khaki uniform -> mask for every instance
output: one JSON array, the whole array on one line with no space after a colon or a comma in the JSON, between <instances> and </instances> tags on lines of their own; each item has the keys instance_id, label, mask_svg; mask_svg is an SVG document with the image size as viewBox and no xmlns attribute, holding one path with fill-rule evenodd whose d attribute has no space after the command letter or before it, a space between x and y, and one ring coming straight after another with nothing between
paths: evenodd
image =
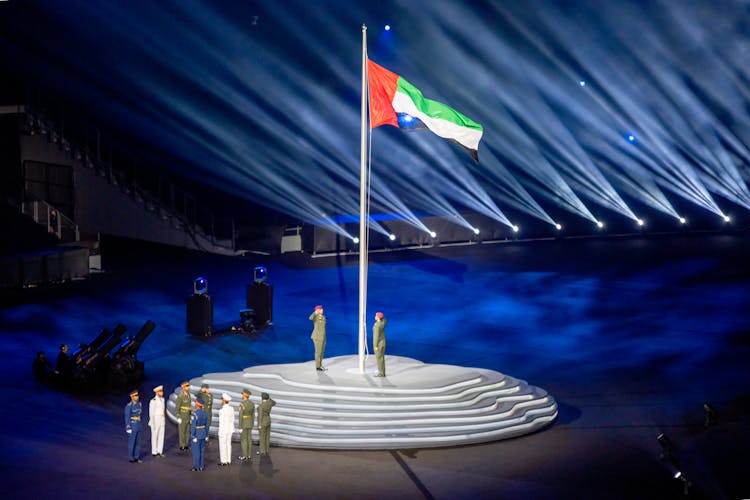
<instances>
[{"instance_id":1,"label":"khaki uniform","mask_svg":"<svg viewBox=\"0 0 750 500\"><path fill-rule=\"evenodd\" d=\"M375 353L378 369L378 376L385 376L385 353L386 341L384 331L387 321L385 317L375 321L373 325L373 347L376 348Z\"/></svg>"},{"instance_id":2,"label":"khaki uniform","mask_svg":"<svg viewBox=\"0 0 750 500\"><path fill-rule=\"evenodd\" d=\"M175 401L176 413L179 420L178 426L179 442L180 449L187 449L189 446L192 405L190 393L180 392Z\"/></svg>"},{"instance_id":3,"label":"khaki uniform","mask_svg":"<svg viewBox=\"0 0 750 500\"><path fill-rule=\"evenodd\" d=\"M239 406L239 427L241 430L241 453L243 457L250 458L252 449L252 430L254 423L255 405L249 398L241 402Z\"/></svg>"},{"instance_id":4,"label":"khaki uniform","mask_svg":"<svg viewBox=\"0 0 750 500\"><path fill-rule=\"evenodd\" d=\"M205 392L201 390L196 393L196 398L201 398L204 403L204 409L208 417L208 426L209 432L213 419L213 409L212 411L213 403L213 396L209 391Z\"/></svg>"},{"instance_id":5,"label":"khaki uniform","mask_svg":"<svg viewBox=\"0 0 750 500\"><path fill-rule=\"evenodd\" d=\"M315 324L310 338L313 340L315 349L315 367L318 369L322 368L322 359L323 359L326 341L326 317L322 314L316 314L315 312L308 317Z\"/></svg>"},{"instance_id":6,"label":"khaki uniform","mask_svg":"<svg viewBox=\"0 0 750 500\"><path fill-rule=\"evenodd\" d=\"M272 399L261 400L258 411L258 426L260 435L259 444L259 453L262 455L269 455L270 440L271 420L270 415L272 407L277 403Z\"/></svg>"}]
</instances>

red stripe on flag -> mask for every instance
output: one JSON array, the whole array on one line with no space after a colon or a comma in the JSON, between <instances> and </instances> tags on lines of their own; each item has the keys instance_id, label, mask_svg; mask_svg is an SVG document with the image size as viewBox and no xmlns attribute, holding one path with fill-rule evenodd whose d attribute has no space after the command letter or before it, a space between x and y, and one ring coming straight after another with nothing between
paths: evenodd
<instances>
[{"instance_id":1,"label":"red stripe on flag","mask_svg":"<svg viewBox=\"0 0 750 500\"><path fill-rule=\"evenodd\" d=\"M398 127L398 121L396 113L392 107L392 103L397 87L398 75L388 70L368 59L368 76L370 103L370 128L375 128L381 125L390 125Z\"/></svg>"}]
</instances>

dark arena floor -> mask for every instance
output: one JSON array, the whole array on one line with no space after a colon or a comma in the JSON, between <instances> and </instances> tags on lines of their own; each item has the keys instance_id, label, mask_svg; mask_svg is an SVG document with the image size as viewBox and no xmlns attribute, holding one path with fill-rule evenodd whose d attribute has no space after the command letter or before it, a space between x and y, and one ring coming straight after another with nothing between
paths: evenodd
<instances>
[{"instance_id":1,"label":"dark arena floor","mask_svg":"<svg viewBox=\"0 0 750 500\"><path fill-rule=\"evenodd\" d=\"M138 352L147 374L138 387L146 404L153 386L163 384L168 395L180 382L209 372L237 371L253 365L307 361L313 357L308 316L316 304L324 304L328 323L327 357L356 353L357 257L314 258L299 254L277 257L220 257L118 240L103 241L104 272L66 285L3 292L0 319L2 338L3 437L0 464L5 496L29 498L519 498L683 498L686 484L666 467L657 435L667 434L692 498L750 498L747 451L750 447L750 235L745 233L615 237L506 243L372 254L369 273L368 317L378 309L388 316L387 353L438 363L488 368L520 378L551 393L559 405L559 418L542 431L514 439L461 447L380 451L326 451L272 447L268 460L218 467L218 445L214 439L208 446L206 472L194 474L189 453L178 450L176 426L168 422L164 459L151 459L148 429L144 432L142 465L127 461L123 415L128 389L79 395L43 386L32 379L31 362L40 348L53 360L61 343L76 345L90 341L101 328L123 323L132 334L149 318L158 325ZM217 327L237 323L254 266L265 265L274 288L274 324L260 334L228 334L202 338L186 334L186 302L196 276L207 276ZM707 402L719 412L716 424L706 427L703 404Z\"/></svg>"}]
</instances>

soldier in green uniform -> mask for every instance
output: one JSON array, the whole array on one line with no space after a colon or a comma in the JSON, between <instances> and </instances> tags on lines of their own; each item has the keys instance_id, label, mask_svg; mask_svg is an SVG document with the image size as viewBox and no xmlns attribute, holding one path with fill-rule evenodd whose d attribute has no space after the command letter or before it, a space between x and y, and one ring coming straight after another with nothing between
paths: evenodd
<instances>
[{"instance_id":1,"label":"soldier in green uniform","mask_svg":"<svg viewBox=\"0 0 750 500\"><path fill-rule=\"evenodd\" d=\"M248 397L252 394L248 388L244 388L242 392L242 400L239 406L239 427L241 430L241 451L242 455L238 459L242 461L247 460L251 462L252 436L252 429L254 424L255 406L253 402Z\"/></svg>"},{"instance_id":2,"label":"soldier in green uniform","mask_svg":"<svg viewBox=\"0 0 750 500\"><path fill-rule=\"evenodd\" d=\"M190 431L192 402L191 397L189 393L190 383L186 381L181 384L182 391L177 397L175 401L175 407L178 420L178 426L179 444L180 450L187 450L189 447Z\"/></svg>"},{"instance_id":3,"label":"soldier in green uniform","mask_svg":"<svg viewBox=\"0 0 750 500\"><path fill-rule=\"evenodd\" d=\"M200 397L204 403L204 410L206 411L208 418L208 429L210 432L210 428L213 420L212 406L213 408L213 397L210 391L209 384L203 383L200 390L196 394L196 398ZM210 436L207 440L210 440Z\"/></svg>"},{"instance_id":4,"label":"soldier in green uniform","mask_svg":"<svg viewBox=\"0 0 750 500\"><path fill-rule=\"evenodd\" d=\"M269 452L270 440L271 420L270 415L272 407L275 406L276 402L270 398L269 394L264 392L262 395L262 399L258 411L258 427L260 436L259 441L259 450L258 454L263 455L268 455Z\"/></svg>"},{"instance_id":5,"label":"soldier in green uniform","mask_svg":"<svg viewBox=\"0 0 750 500\"><path fill-rule=\"evenodd\" d=\"M315 324L311 336L315 349L315 366L317 371L325 371L322 365L326 341L326 319L323 313L323 305L317 305L309 318Z\"/></svg>"},{"instance_id":6,"label":"soldier in green uniform","mask_svg":"<svg viewBox=\"0 0 750 500\"><path fill-rule=\"evenodd\" d=\"M382 312L377 312L375 315L375 322L373 325L373 345L377 362L378 372L377 377L385 377L385 353L386 341L384 331L387 321Z\"/></svg>"}]
</instances>

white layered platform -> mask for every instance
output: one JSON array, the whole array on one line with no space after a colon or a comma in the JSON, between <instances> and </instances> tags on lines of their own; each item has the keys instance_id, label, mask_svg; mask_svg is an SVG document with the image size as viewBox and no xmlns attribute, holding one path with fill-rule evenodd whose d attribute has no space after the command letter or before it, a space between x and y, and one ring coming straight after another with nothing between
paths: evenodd
<instances>
[{"instance_id":1,"label":"white layered platform","mask_svg":"<svg viewBox=\"0 0 750 500\"><path fill-rule=\"evenodd\" d=\"M325 359L326 372L316 371L313 362L249 367L241 372L215 373L192 379L190 393L195 394L203 383L209 383L214 400L214 415L211 433L216 434L222 392L229 394L236 411L244 387L250 388L256 407L262 392L267 392L277 403L272 412L271 443L276 446L330 449L394 449L451 446L500 440L537 431L551 423L557 416L557 405L554 399L542 389L529 385L524 381L491 370L448 365L426 364L410 358L386 355L387 378L374 377L377 372L373 356L367 360L365 374L359 374L356 355ZM166 405L169 418L176 422L174 399L181 388L177 387Z\"/></svg>"}]
</instances>

